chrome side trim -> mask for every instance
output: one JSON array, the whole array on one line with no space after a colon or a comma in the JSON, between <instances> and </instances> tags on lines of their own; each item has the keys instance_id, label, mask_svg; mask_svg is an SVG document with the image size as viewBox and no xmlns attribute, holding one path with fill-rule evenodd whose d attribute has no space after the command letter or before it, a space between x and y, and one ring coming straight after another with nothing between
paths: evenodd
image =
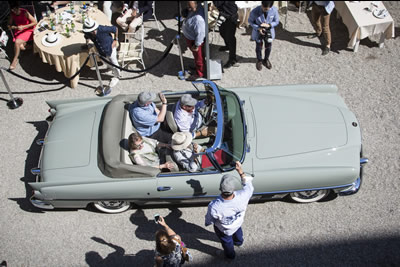
<instances>
[{"instance_id":1,"label":"chrome side trim","mask_svg":"<svg viewBox=\"0 0 400 267\"><path fill-rule=\"evenodd\" d=\"M43 200L36 199L33 195L30 199L30 201L32 204L34 206L38 208L50 210L54 209L54 207L50 204L48 204L42 201Z\"/></svg>"}]
</instances>

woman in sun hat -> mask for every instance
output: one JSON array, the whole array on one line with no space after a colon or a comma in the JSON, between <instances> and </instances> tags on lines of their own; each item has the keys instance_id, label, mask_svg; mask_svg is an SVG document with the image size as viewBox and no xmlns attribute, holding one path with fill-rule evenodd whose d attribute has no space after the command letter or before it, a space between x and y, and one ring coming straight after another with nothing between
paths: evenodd
<instances>
[{"instance_id":1,"label":"woman in sun hat","mask_svg":"<svg viewBox=\"0 0 400 267\"><path fill-rule=\"evenodd\" d=\"M100 25L94 20L90 18L86 18L83 24L83 28L84 36L88 45L90 39L94 44L97 49L98 53L102 56L107 58L113 65L119 66L117 58L117 50L116 50L118 43L118 28L115 26L106 26ZM115 86L119 81L120 71L118 68L112 67L113 74L114 76L111 80L109 87L111 88Z\"/></svg>"},{"instance_id":2,"label":"woman in sun hat","mask_svg":"<svg viewBox=\"0 0 400 267\"><path fill-rule=\"evenodd\" d=\"M190 172L195 172L200 170L201 162L201 157L197 154L206 150L200 146L196 143L192 144L192 134L189 132L177 132L173 134L171 146L174 151L173 154L176 162L184 169Z\"/></svg>"}]
</instances>

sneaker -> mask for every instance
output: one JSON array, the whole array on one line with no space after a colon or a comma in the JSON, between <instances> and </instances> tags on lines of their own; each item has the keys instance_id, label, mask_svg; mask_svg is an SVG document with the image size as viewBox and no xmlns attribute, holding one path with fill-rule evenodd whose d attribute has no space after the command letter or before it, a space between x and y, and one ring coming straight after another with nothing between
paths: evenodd
<instances>
[{"instance_id":1,"label":"sneaker","mask_svg":"<svg viewBox=\"0 0 400 267\"><path fill-rule=\"evenodd\" d=\"M325 47L325 48L322 53L323 56L328 54L330 52L330 48L329 47Z\"/></svg>"},{"instance_id":2,"label":"sneaker","mask_svg":"<svg viewBox=\"0 0 400 267\"><path fill-rule=\"evenodd\" d=\"M244 248L244 243L243 241L240 245L235 244L233 245L239 248Z\"/></svg>"},{"instance_id":3,"label":"sneaker","mask_svg":"<svg viewBox=\"0 0 400 267\"><path fill-rule=\"evenodd\" d=\"M263 70L262 69L262 61L261 60L257 62L256 65L256 69L259 71Z\"/></svg>"},{"instance_id":4,"label":"sneaker","mask_svg":"<svg viewBox=\"0 0 400 267\"><path fill-rule=\"evenodd\" d=\"M224 52L222 51L227 51L230 49L226 46L223 46L219 48L219 51Z\"/></svg>"},{"instance_id":5,"label":"sneaker","mask_svg":"<svg viewBox=\"0 0 400 267\"><path fill-rule=\"evenodd\" d=\"M272 65L269 60L263 60L263 62L262 62L264 66L268 69L271 69L272 67Z\"/></svg>"},{"instance_id":6,"label":"sneaker","mask_svg":"<svg viewBox=\"0 0 400 267\"><path fill-rule=\"evenodd\" d=\"M114 77L115 78L112 78L109 84L109 87L112 88L116 86L119 81L119 79Z\"/></svg>"},{"instance_id":7,"label":"sneaker","mask_svg":"<svg viewBox=\"0 0 400 267\"><path fill-rule=\"evenodd\" d=\"M222 67L226 69L227 69L231 67L239 67L239 64L235 61L229 61Z\"/></svg>"}]
</instances>

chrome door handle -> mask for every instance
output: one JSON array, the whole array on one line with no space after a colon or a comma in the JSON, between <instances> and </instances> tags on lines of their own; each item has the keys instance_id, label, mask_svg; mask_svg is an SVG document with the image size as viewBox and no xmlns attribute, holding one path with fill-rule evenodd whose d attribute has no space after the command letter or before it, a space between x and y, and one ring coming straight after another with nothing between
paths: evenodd
<instances>
[{"instance_id":1,"label":"chrome door handle","mask_svg":"<svg viewBox=\"0 0 400 267\"><path fill-rule=\"evenodd\" d=\"M168 186L159 186L161 187L157 187L157 191L167 191L172 189L172 187Z\"/></svg>"}]
</instances>

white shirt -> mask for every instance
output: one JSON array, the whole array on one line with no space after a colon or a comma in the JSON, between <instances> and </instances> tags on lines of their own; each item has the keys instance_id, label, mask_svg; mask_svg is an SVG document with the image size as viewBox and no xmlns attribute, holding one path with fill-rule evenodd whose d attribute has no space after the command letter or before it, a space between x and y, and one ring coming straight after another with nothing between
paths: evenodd
<instances>
[{"instance_id":1,"label":"white shirt","mask_svg":"<svg viewBox=\"0 0 400 267\"><path fill-rule=\"evenodd\" d=\"M234 198L230 200L225 200L220 196L209 204L207 213L205 219L205 225L207 226L214 223L216 227L226 235L233 235L241 226L244 220L245 212L249 201L253 193L254 189L252 182L253 178L249 176L245 176L243 179L243 189L234 192Z\"/></svg>"},{"instance_id":2,"label":"white shirt","mask_svg":"<svg viewBox=\"0 0 400 267\"><path fill-rule=\"evenodd\" d=\"M181 108L180 101L178 101L174 114L174 118L177 125L179 129L179 131L184 132L189 132L195 116L195 112L198 112L198 109L204 106L204 101L201 101L197 103L194 110L190 113ZM194 129L195 131L200 128L203 122L201 114L198 114L198 119L196 125ZM194 133L191 134L194 136Z\"/></svg>"}]
</instances>

